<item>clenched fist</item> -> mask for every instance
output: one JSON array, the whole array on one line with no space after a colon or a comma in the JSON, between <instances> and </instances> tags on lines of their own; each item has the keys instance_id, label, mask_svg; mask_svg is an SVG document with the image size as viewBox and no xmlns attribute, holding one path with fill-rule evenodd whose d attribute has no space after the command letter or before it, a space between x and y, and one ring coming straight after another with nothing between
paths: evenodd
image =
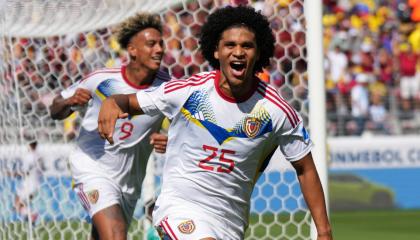
<instances>
[{"instance_id":1,"label":"clenched fist","mask_svg":"<svg viewBox=\"0 0 420 240\"><path fill-rule=\"evenodd\" d=\"M82 88L77 88L73 96L65 100L68 102L66 104L69 106L73 107L78 106L82 106L86 104L92 97L90 91L86 89Z\"/></svg>"}]
</instances>

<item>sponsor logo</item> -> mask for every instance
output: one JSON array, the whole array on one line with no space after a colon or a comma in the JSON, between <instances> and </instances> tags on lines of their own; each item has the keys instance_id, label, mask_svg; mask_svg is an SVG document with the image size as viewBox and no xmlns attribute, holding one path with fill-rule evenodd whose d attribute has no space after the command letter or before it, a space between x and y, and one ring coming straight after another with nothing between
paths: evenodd
<instances>
[{"instance_id":1,"label":"sponsor logo","mask_svg":"<svg viewBox=\"0 0 420 240\"><path fill-rule=\"evenodd\" d=\"M98 201L99 197L99 193L98 190L93 190L88 192L87 191L87 195L90 203L91 202L93 204L94 204Z\"/></svg>"},{"instance_id":2,"label":"sponsor logo","mask_svg":"<svg viewBox=\"0 0 420 240\"><path fill-rule=\"evenodd\" d=\"M195 229L195 225L193 221L194 220L188 220L186 221L185 221L178 225L178 228L181 233L186 234L191 234Z\"/></svg>"},{"instance_id":3,"label":"sponsor logo","mask_svg":"<svg viewBox=\"0 0 420 240\"><path fill-rule=\"evenodd\" d=\"M260 120L254 117L249 117L245 119L245 120L243 128L245 133L249 138L254 138L259 132L261 127L261 123Z\"/></svg>"}]
</instances>

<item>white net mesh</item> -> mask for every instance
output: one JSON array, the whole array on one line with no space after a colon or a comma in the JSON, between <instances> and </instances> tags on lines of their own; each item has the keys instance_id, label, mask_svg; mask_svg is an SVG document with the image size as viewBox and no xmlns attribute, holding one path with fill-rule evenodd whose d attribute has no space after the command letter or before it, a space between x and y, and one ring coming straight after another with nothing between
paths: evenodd
<instances>
[{"instance_id":1,"label":"white net mesh","mask_svg":"<svg viewBox=\"0 0 420 240\"><path fill-rule=\"evenodd\" d=\"M0 1L0 85L0 177L0 239L86 239L90 231L86 214L71 189L71 178L66 163L82 114L77 113L62 121L54 121L49 118L48 108L54 96L60 91L97 68L117 66L126 61L125 53L121 51L112 34L113 25L141 10L159 12L165 24L164 35L167 51L162 64L177 79L209 68L199 52L197 37L206 16L216 8L230 2L203 0L186 1L90 0L55 1L43 0L28 0L23 1ZM250 1L252 5L268 16L277 41L274 58L266 73L261 76L280 89L284 97L301 112L307 124L307 88L305 34L305 20L303 14L303 2L298 0L267 0L263 1ZM250 224L246 239L309 239L309 216L301 194L295 173L288 168L276 163L269 167L259 180L252 196ZM129 233L131 239L154 239L143 230L145 225L142 203L138 204ZM27 167L26 145L34 140L38 142L42 163ZM28 169L35 173L37 184L28 190L32 194L20 194L21 187L34 175L26 174ZM158 166L155 171L158 184L160 171ZM279 162L280 157L276 155L274 162Z\"/></svg>"},{"instance_id":2,"label":"white net mesh","mask_svg":"<svg viewBox=\"0 0 420 240\"><path fill-rule=\"evenodd\" d=\"M107 27L120 22L128 16L130 16L137 12L142 11L158 12L163 9L168 5L168 1L164 0L145 1L129 0L122 0L118 1L112 0L81 0L63 1L41 0L27 0L17 1L5 0L0 6L8 11L3 16L4 35L10 35L24 37L41 37L63 35L88 31L94 31L100 28ZM178 0L169 2L175 4L182 1Z\"/></svg>"}]
</instances>

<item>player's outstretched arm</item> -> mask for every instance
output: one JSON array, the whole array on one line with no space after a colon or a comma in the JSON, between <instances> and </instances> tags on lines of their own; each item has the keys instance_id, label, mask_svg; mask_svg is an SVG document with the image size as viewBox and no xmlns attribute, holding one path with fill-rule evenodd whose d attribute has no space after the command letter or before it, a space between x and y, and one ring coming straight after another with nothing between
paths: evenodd
<instances>
[{"instance_id":1,"label":"player's outstretched arm","mask_svg":"<svg viewBox=\"0 0 420 240\"><path fill-rule=\"evenodd\" d=\"M82 106L86 104L92 98L89 90L81 88L78 88L72 97L65 99L60 95L54 98L53 102L49 109L51 118L55 119L56 120L60 120L64 119L70 115L74 111L70 108L76 106Z\"/></svg>"},{"instance_id":2,"label":"player's outstretched arm","mask_svg":"<svg viewBox=\"0 0 420 240\"><path fill-rule=\"evenodd\" d=\"M103 101L101 107L98 118L98 130L101 137L107 141L112 144L114 143L113 138L113 134L115 126L117 119L122 118L127 118L129 114L134 115L143 114L141 109L137 100L136 94L131 94L127 95L121 94L113 95Z\"/></svg>"},{"instance_id":3,"label":"player's outstretched arm","mask_svg":"<svg viewBox=\"0 0 420 240\"><path fill-rule=\"evenodd\" d=\"M323 189L312 157L311 153L309 153L299 161L291 162L296 171L300 184L303 195L308 206L316 226L318 234L317 240L333 240L332 234L331 227L328 219L324 195Z\"/></svg>"}]
</instances>

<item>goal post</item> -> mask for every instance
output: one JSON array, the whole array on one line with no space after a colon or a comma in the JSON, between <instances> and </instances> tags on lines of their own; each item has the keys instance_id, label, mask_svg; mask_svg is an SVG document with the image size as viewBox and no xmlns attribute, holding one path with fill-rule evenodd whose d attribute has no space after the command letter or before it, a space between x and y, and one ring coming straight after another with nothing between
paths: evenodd
<instances>
[{"instance_id":1,"label":"goal post","mask_svg":"<svg viewBox=\"0 0 420 240\"><path fill-rule=\"evenodd\" d=\"M71 175L67 166L67 159L73 147L83 112L77 112L63 121L54 121L49 116L48 108L56 94L97 68L118 66L126 62L126 53L120 49L113 35L114 26L128 17L140 11L159 13L164 24L164 36L166 51L162 64L174 78L181 78L210 68L198 50L199 31L207 16L217 8L243 1L225 0L89 0L46 1L42 0L0 0L0 107L0 197L0 239L86 239L89 233L88 217L71 189ZM301 113L315 143L314 158L326 193L325 132L322 113L322 96L313 94L323 94L322 50L315 38L322 38L322 32L305 23L313 23L320 16L311 17L305 9L321 8L320 1L284 0L248 0L249 4L262 12L269 20L276 39L275 54L263 77L280 90L285 99ZM257 183L252 196L250 214L250 225L245 239L311 239L310 218L294 171L278 151ZM159 192L162 156L154 155L153 175L144 181L148 186L137 206L129 233L129 239L153 239L147 237L147 230L150 226L143 211L145 202ZM35 194L27 195L21 203L17 201L18 193L29 177L22 173L27 169L24 156L28 155L28 144L37 140L42 163L35 167L39 174Z\"/></svg>"},{"instance_id":2,"label":"goal post","mask_svg":"<svg viewBox=\"0 0 420 240\"><path fill-rule=\"evenodd\" d=\"M311 9L311 11L305 11L306 21L312 24L307 24L307 33L308 65L307 73L309 82L308 86L309 94L309 114L311 134L311 138L315 142L315 146L312 152L317 170L320 177L324 192L327 206L329 206L328 195L328 175L326 137L326 102L325 91L324 68L323 46L322 42L323 38L322 17L322 0L311 0L309 1L305 1L305 9ZM313 221L311 224L311 235L312 239L316 239L317 235L316 229Z\"/></svg>"}]
</instances>

